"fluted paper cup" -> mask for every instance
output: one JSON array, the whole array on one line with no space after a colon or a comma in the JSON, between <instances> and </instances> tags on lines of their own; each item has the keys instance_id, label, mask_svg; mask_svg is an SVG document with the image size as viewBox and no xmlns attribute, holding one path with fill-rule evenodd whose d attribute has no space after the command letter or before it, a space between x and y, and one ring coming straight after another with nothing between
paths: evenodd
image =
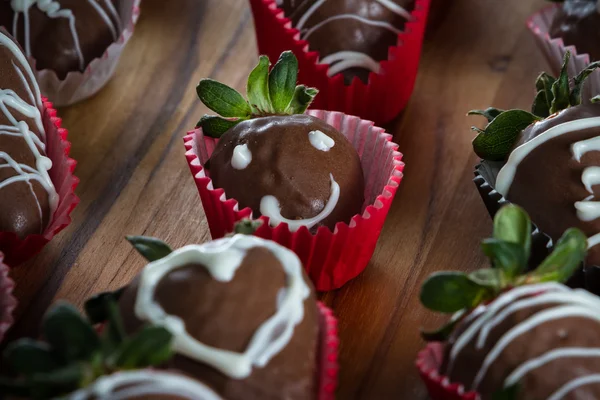
<instances>
[{"instance_id":1,"label":"fluted paper cup","mask_svg":"<svg viewBox=\"0 0 600 400\"><path fill-rule=\"evenodd\" d=\"M440 374L439 371L443 361L443 344L438 342L431 342L418 355L416 365L419 371L421 377L427 388L429 395L432 400L480 400L479 394L474 391L465 392L464 384L450 382L449 378Z\"/></svg>"},{"instance_id":2,"label":"fluted paper cup","mask_svg":"<svg viewBox=\"0 0 600 400\"><path fill-rule=\"evenodd\" d=\"M48 173L59 196L57 208L43 234L35 234L20 238L13 232L0 232L0 252L3 252L5 257L4 262L12 267L17 266L35 255L58 233L71 223L70 214L79 202L79 198L75 195L75 190L80 180L72 174L77 163L69 156L71 144L67 139L68 133L66 129L62 128L62 120L57 117L57 112L49 101L43 98L43 111L42 118L47 140L46 147L47 155L52 161L53 166Z\"/></svg>"},{"instance_id":3,"label":"fluted paper cup","mask_svg":"<svg viewBox=\"0 0 600 400\"><path fill-rule=\"evenodd\" d=\"M77 71L70 71L64 79L60 79L54 71L49 69L39 70L35 69L35 59L30 59L34 69L42 94L47 97L57 107L67 106L78 102L90 97L95 94L106 85L114 73L121 55L133 32L140 13L140 0L126 0L120 5L119 14L123 29L116 42L110 45L101 56L95 59L87 66L83 72Z\"/></svg>"},{"instance_id":4,"label":"fluted paper cup","mask_svg":"<svg viewBox=\"0 0 600 400\"><path fill-rule=\"evenodd\" d=\"M405 107L412 93L417 74L426 22L431 0L417 0L411 13L412 19L406 23L404 31L398 35L398 45L389 48L387 60L380 62L380 73L370 73L367 85L358 78L349 85L345 85L343 75L328 76L329 65L319 63L319 53L310 50L308 42L300 39L299 31L291 26L290 20L284 16L284 12L278 8L275 0L250 0L254 21L259 52L268 56L272 60L276 60L283 51L292 50L299 62L299 81L308 86L315 87L320 91L313 104L314 109L324 109L341 112L374 121L379 124L384 124L395 118Z\"/></svg>"},{"instance_id":5,"label":"fluted paper cup","mask_svg":"<svg viewBox=\"0 0 600 400\"><path fill-rule=\"evenodd\" d=\"M14 283L9 276L9 268L3 261L4 255L0 251L0 342L1 342L6 332L12 325L14 321L13 318L13 312L17 305L17 301L12 294L14 287Z\"/></svg>"},{"instance_id":6,"label":"fluted paper cup","mask_svg":"<svg viewBox=\"0 0 600 400\"><path fill-rule=\"evenodd\" d=\"M349 223L341 222L337 223L333 232L326 227L319 227L316 233L311 233L305 226L292 233L285 222L275 227L269 226L268 217L259 217L264 223L256 230L255 235L272 240L292 250L298 255L317 290L322 291L337 289L364 270L372 256L386 217L403 176L404 165L401 153L397 151L398 146L391 141L392 137L381 128L375 127L373 122L336 112L309 110L308 114L324 120L345 135L358 152L365 176L365 201L361 214L353 217ZM236 222L246 218L252 218L252 210L247 208L240 210L236 200L228 197L223 189L214 187L208 172L203 167L214 150L218 140L204 136L200 128L189 132L184 139L187 160L197 186L213 239L220 238L233 231Z\"/></svg>"},{"instance_id":7,"label":"fluted paper cup","mask_svg":"<svg viewBox=\"0 0 600 400\"><path fill-rule=\"evenodd\" d=\"M339 342L337 325L337 321L332 311L320 302L318 303L320 331L319 350L320 361L317 369L318 375L318 400L335 400L335 394L337 386L339 365L338 364L338 352Z\"/></svg>"}]
</instances>

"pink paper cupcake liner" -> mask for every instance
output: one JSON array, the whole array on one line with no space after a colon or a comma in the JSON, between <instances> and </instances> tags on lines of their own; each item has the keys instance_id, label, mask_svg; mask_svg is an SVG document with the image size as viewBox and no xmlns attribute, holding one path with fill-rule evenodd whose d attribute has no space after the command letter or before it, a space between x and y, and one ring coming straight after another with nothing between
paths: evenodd
<instances>
[{"instance_id":1,"label":"pink paper cupcake liner","mask_svg":"<svg viewBox=\"0 0 600 400\"><path fill-rule=\"evenodd\" d=\"M3 263L3 255L0 251L0 343L3 339L4 335L14 322L13 317L13 312L17 305L17 301L12 294L15 285L9 276L9 269L7 265Z\"/></svg>"},{"instance_id":2,"label":"pink paper cupcake liner","mask_svg":"<svg viewBox=\"0 0 600 400\"><path fill-rule=\"evenodd\" d=\"M44 108L42 118L47 140L47 156L52 160L53 166L49 172L50 177L59 196L59 202L56 210L48 226L43 234L29 235L22 239L12 232L0 232L0 251L4 253L4 262L12 267L19 265L36 254L58 233L71 223L70 214L79 202L79 198L75 195L75 189L80 181L73 173L77 162L69 157L71 144L67 139L68 131L61 127L62 122L52 104L44 98L43 102Z\"/></svg>"},{"instance_id":3,"label":"pink paper cupcake liner","mask_svg":"<svg viewBox=\"0 0 600 400\"><path fill-rule=\"evenodd\" d=\"M319 313L320 335L319 351L320 353L320 363L318 367L318 400L335 400L335 395L338 379L338 353L339 341L338 336L337 321L332 311L320 302L317 303Z\"/></svg>"},{"instance_id":4,"label":"pink paper cupcake liner","mask_svg":"<svg viewBox=\"0 0 600 400\"><path fill-rule=\"evenodd\" d=\"M561 38L551 38L549 32L554 18L560 5L549 5L529 18L528 23L528 27L533 34L538 45L548 62L554 75L558 76L562 65L564 56L568 50L572 53L568 65L568 70L569 76L575 76L589 65L591 60L589 54L579 54L575 46L566 46ZM586 81L582 93L584 103L593 97L600 94L600 71L594 71Z\"/></svg>"},{"instance_id":5,"label":"pink paper cupcake liner","mask_svg":"<svg viewBox=\"0 0 600 400\"><path fill-rule=\"evenodd\" d=\"M464 385L450 382L449 378L440 374L439 370L442 364L443 358L443 344L438 342L430 343L418 354L416 364L421 377L427 388L429 395L432 400L480 400L479 394L474 391L465 392Z\"/></svg>"},{"instance_id":6,"label":"pink paper cupcake liner","mask_svg":"<svg viewBox=\"0 0 600 400\"><path fill-rule=\"evenodd\" d=\"M329 65L319 63L319 52L310 51L308 42L300 39L299 31L291 26L291 22L278 7L275 0L249 0L253 12L257 41L260 54L265 54L272 60L277 60L282 51L291 50L297 56L299 63L299 81L308 86L315 87L321 92L313 104L314 108L338 111L368 119L382 125L395 118L405 107L413 91L419 63L425 27L431 0L417 0L412 14L412 20L406 23L404 31L398 35L398 45L389 48L387 60L380 62L380 73L370 73L367 85L359 79L355 79L350 85L346 85L342 75L328 76Z\"/></svg>"},{"instance_id":7,"label":"pink paper cupcake liner","mask_svg":"<svg viewBox=\"0 0 600 400\"><path fill-rule=\"evenodd\" d=\"M337 289L364 270L372 256L387 214L403 176L404 165L401 153L397 151L398 145L392 142L392 137L381 128L375 127L373 122L336 112L309 110L308 114L324 120L346 136L358 152L365 176L365 201L362 214L354 216L349 223L337 223L333 232L325 227L319 227L315 235L303 226L295 232L290 231L287 224L281 224L274 228L270 226L266 217L260 217L263 223L254 235L274 241L294 251L300 258L308 274L318 291L325 291ZM213 239L220 238L233 231L234 223L245 218L252 218L252 211L249 207L240 211L236 200L227 197L223 189L215 188L203 165L209 158L219 140L203 136L201 128L189 132L184 139L188 163L195 180Z\"/></svg>"},{"instance_id":8,"label":"pink paper cupcake liner","mask_svg":"<svg viewBox=\"0 0 600 400\"><path fill-rule=\"evenodd\" d=\"M37 80L42 94L50 99L56 107L60 107L70 105L90 97L95 94L106 85L114 73L121 55L133 32L140 13L140 0L128 0L123 3L118 11L124 29L117 40L106 49L102 56L93 60L83 72L77 71L69 72L63 80L59 79L55 72L49 69L35 71ZM35 67L35 59L30 59L31 64Z\"/></svg>"}]
</instances>

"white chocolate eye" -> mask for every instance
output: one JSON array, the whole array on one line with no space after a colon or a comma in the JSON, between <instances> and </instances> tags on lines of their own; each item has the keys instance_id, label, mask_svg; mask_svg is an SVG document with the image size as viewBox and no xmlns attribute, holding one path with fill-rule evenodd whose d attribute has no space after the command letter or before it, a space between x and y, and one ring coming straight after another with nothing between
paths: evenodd
<instances>
[{"instance_id":1,"label":"white chocolate eye","mask_svg":"<svg viewBox=\"0 0 600 400\"><path fill-rule=\"evenodd\" d=\"M330 137L321 131L315 130L308 133L309 140L312 146L319 150L324 151L329 151L335 145L335 141Z\"/></svg>"},{"instance_id":2,"label":"white chocolate eye","mask_svg":"<svg viewBox=\"0 0 600 400\"><path fill-rule=\"evenodd\" d=\"M234 169L240 170L244 169L251 163L252 159L252 154L249 149L247 144L243 144L241 145L237 145L234 149L231 164Z\"/></svg>"}]
</instances>

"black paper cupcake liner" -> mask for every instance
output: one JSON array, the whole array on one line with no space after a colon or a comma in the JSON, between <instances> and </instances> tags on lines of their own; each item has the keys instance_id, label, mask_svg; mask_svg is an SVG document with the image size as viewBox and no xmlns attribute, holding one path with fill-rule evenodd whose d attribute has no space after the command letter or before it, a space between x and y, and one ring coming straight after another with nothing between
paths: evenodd
<instances>
[{"instance_id":1,"label":"black paper cupcake liner","mask_svg":"<svg viewBox=\"0 0 600 400\"><path fill-rule=\"evenodd\" d=\"M502 206L511 203L498 192L494 189L497 176L504 163L500 162L491 162L485 160L476 165L474 173L475 177L473 181L492 220L495 215ZM600 266L586 265L584 262L581 267L566 283L569 287L576 288L583 288L595 294L600 295ZM529 267L533 268L539 265L553 250L553 241L549 236L545 234L533 223L532 233L531 256L529 262Z\"/></svg>"}]
</instances>

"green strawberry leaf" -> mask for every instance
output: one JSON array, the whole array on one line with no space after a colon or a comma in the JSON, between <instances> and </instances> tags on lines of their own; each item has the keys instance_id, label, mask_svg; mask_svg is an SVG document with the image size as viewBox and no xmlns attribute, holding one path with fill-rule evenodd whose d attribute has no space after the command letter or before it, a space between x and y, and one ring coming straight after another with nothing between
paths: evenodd
<instances>
[{"instance_id":1,"label":"green strawberry leaf","mask_svg":"<svg viewBox=\"0 0 600 400\"><path fill-rule=\"evenodd\" d=\"M536 96L533 103L532 108L532 114L542 118L547 118L550 114L550 106L551 100L548 99L547 92L543 91L539 91Z\"/></svg>"},{"instance_id":2,"label":"green strawberry leaf","mask_svg":"<svg viewBox=\"0 0 600 400\"><path fill-rule=\"evenodd\" d=\"M570 92L568 71L567 70L568 64L571 54L570 52L566 52L560 74L558 78L552 85L551 91L552 91L553 98L550 110L550 114L553 114L570 106Z\"/></svg>"},{"instance_id":3,"label":"green strawberry leaf","mask_svg":"<svg viewBox=\"0 0 600 400\"><path fill-rule=\"evenodd\" d=\"M295 88L294 95L285 113L292 114L303 114L308 108L318 93L318 90L314 88L308 88L304 85L300 85Z\"/></svg>"},{"instance_id":4,"label":"green strawberry leaf","mask_svg":"<svg viewBox=\"0 0 600 400\"><path fill-rule=\"evenodd\" d=\"M271 105L269 91L269 72L270 62L268 57L263 55L259 59L259 63L250 74L247 83L247 95L254 114L270 114L275 112Z\"/></svg>"},{"instance_id":5,"label":"green strawberry leaf","mask_svg":"<svg viewBox=\"0 0 600 400\"><path fill-rule=\"evenodd\" d=\"M569 228L562 236L555 246L551 254L539 265L537 269L523 277L522 283L537 283L553 281L558 282L564 282L568 280L581 264L585 258L587 253L587 237L583 232L575 228Z\"/></svg>"},{"instance_id":6,"label":"green strawberry leaf","mask_svg":"<svg viewBox=\"0 0 600 400\"><path fill-rule=\"evenodd\" d=\"M473 129L479 132L477 136L473 141L473 147L476 154L483 159L491 161L501 161L505 159L511 150L520 133L532 123L540 120L540 118L528 112L521 110L509 110L500 114L491 122L487 126L484 130L480 130L474 127Z\"/></svg>"},{"instance_id":7,"label":"green strawberry leaf","mask_svg":"<svg viewBox=\"0 0 600 400\"><path fill-rule=\"evenodd\" d=\"M456 326L462 319L466 312L464 309L455 313L452 317L448 323L436 330L432 331L425 331L421 329L421 336L425 341L430 342L442 342L447 341Z\"/></svg>"},{"instance_id":8,"label":"green strawberry leaf","mask_svg":"<svg viewBox=\"0 0 600 400\"><path fill-rule=\"evenodd\" d=\"M446 313L453 313L465 309L471 308L478 304L490 294L488 287L483 286L476 282L467 275L459 272L438 272L430 276L425 282L422 287L420 297L422 304L430 310Z\"/></svg>"},{"instance_id":9,"label":"green strawberry leaf","mask_svg":"<svg viewBox=\"0 0 600 400\"><path fill-rule=\"evenodd\" d=\"M582 97L581 92L585 81L589 76L593 72L600 67L600 62L594 62L590 64L575 77L573 81L573 86L570 97L570 102L571 106L581 105L582 101Z\"/></svg>"},{"instance_id":10,"label":"green strawberry leaf","mask_svg":"<svg viewBox=\"0 0 600 400\"><path fill-rule=\"evenodd\" d=\"M521 208L515 205L506 205L499 210L494 219L494 228L493 237L499 240L520 245L524 249L525 256L529 256L531 248L531 235L532 227L530 219L527 213Z\"/></svg>"},{"instance_id":11,"label":"green strawberry leaf","mask_svg":"<svg viewBox=\"0 0 600 400\"><path fill-rule=\"evenodd\" d=\"M142 236L127 236L126 238L141 255L149 261L152 262L163 258L172 253L172 250L167 244L160 240L155 238Z\"/></svg>"},{"instance_id":12,"label":"green strawberry leaf","mask_svg":"<svg viewBox=\"0 0 600 400\"><path fill-rule=\"evenodd\" d=\"M105 305L108 316L108 321L104 327L102 334L102 339L103 354L108 356L113 354L124 342L127 338L117 303L114 301L107 301L106 305Z\"/></svg>"},{"instance_id":13,"label":"green strawberry leaf","mask_svg":"<svg viewBox=\"0 0 600 400\"><path fill-rule=\"evenodd\" d=\"M230 119L226 119L218 116L204 115L200 120L196 126L203 129L203 135L214 138L219 138L225 133L242 121L246 119L239 118L234 120Z\"/></svg>"},{"instance_id":14,"label":"green strawberry leaf","mask_svg":"<svg viewBox=\"0 0 600 400\"><path fill-rule=\"evenodd\" d=\"M505 111L505 110L498 109L496 108L490 107L484 110L472 110L467 113L468 116L477 115L487 118L488 122L492 122L495 118Z\"/></svg>"},{"instance_id":15,"label":"green strawberry leaf","mask_svg":"<svg viewBox=\"0 0 600 400\"><path fill-rule=\"evenodd\" d=\"M210 79L202 79L197 86L197 93L199 98L207 107L223 117L232 118L247 118L251 116L252 112L251 107L241 94L234 89L217 81Z\"/></svg>"},{"instance_id":16,"label":"green strawberry leaf","mask_svg":"<svg viewBox=\"0 0 600 400\"><path fill-rule=\"evenodd\" d=\"M543 91L548 93L548 98L551 99L551 86L555 83L557 79L551 75L545 72L541 72L536 79L535 85L537 91Z\"/></svg>"},{"instance_id":17,"label":"green strawberry leaf","mask_svg":"<svg viewBox=\"0 0 600 400\"><path fill-rule=\"evenodd\" d=\"M171 345L173 337L171 333L164 328L156 326L146 326L129 340L124 343L120 350L115 363L119 367L125 369L133 369L151 366L157 366L167 361L172 357L173 351Z\"/></svg>"},{"instance_id":18,"label":"green strawberry leaf","mask_svg":"<svg viewBox=\"0 0 600 400\"><path fill-rule=\"evenodd\" d=\"M109 319L109 315L108 304L111 302L116 302L122 294L125 289L124 287L116 291L100 293L87 300L84 305L84 309L87 317L93 325L105 322Z\"/></svg>"},{"instance_id":19,"label":"green strawberry leaf","mask_svg":"<svg viewBox=\"0 0 600 400\"><path fill-rule=\"evenodd\" d=\"M486 269L480 269L468 274L469 279L481 286L486 288L495 293L499 293L506 283L506 278L503 269L484 268Z\"/></svg>"},{"instance_id":20,"label":"green strawberry leaf","mask_svg":"<svg viewBox=\"0 0 600 400\"><path fill-rule=\"evenodd\" d=\"M253 235L256 231L263 224L261 220L254 221L250 219L243 219L235 224L233 233L236 234Z\"/></svg>"},{"instance_id":21,"label":"green strawberry leaf","mask_svg":"<svg viewBox=\"0 0 600 400\"><path fill-rule=\"evenodd\" d=\"M100 350L100 340L96 332L88 321L84 320L74 307L65 303L60 303L45 314L43 325L43 329L44 337L51 347L64 362L88 360L95 352Z\"/></svg>"},{"instance_id":22,"label":"green strawberry leaf","mask_svg":"<svg viewBox=\"0 0 600 400\"><path fill-rule=\"evenodd\" d=\"M24 338L10 344L6 349L4 353L4 358L10 367L12 371L20 375L29 376L38 373L42 373L49 372L55 369L59 366L59 362L55 358L50 348L47 344L34 341L33 339Z\"/></svg>"},{"instance_id":23,"label":"green strawberry leaf","mask_svg":"<svg viewBox=\"0 0 600 400\"><path fill-rule=\"evenodd\" d=\"M536 78L536 87L537 93L532 106L532 113L538 117L545 118L550 115L550 109L552 105L553 98L552 89L552 85L556 82L556 78L544 72L543 72Z\"/></svg>"},{"instance_id":24,"label":"green strawberry leaf","mask_svg":"<svg viewBox=\"0 0 600 400\"><path fill-rule=\"evenodd\" d=\"M67 394L76 391L84 380L85 376L85 370L80 364L74 363L47 373L36 374L29 378L27 383L31 391L31 397L37 399L54 398L63 394Z\"/></svg>"},{"instance_id":25,"label":"green strawberry leaf","mask_svg":"<svg viewBox=\"0 0 600 400\"><path fill-rule=\"evenodd\" d=\"M514 243L507 242L492 238L490 239L486 239L482 242L481 247L484 253L490 260L494 268L502 271L506 276L506 278L511 279L521 273L526 269L528 257L521 245Z\"/></svg>"},{"instance_id":26,"label":"green strawberry leaf","mask_svg":"<svg viewBox=\"0 0 600 400\"><path fill-rule=\"evenodd\" d=\"M279 59L272 69L269 76L269 93L272 107L276 113L285 113L294 96L298 73L298 60L290 50L282 53Z\"/></svg>"}]
</instances>

